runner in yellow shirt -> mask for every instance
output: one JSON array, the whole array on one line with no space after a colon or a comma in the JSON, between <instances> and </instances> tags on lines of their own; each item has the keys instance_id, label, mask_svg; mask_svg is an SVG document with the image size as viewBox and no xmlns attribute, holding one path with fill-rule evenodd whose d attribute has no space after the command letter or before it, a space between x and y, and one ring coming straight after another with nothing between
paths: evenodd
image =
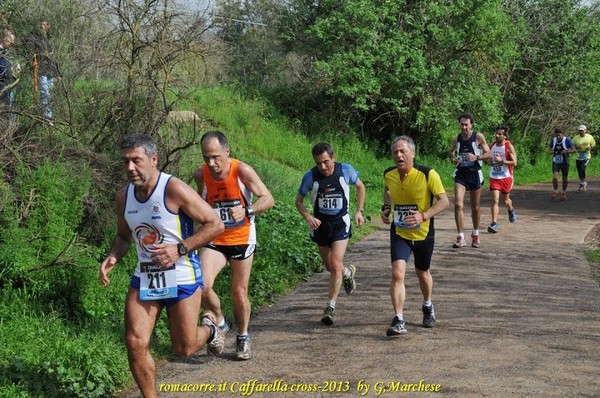
<instances>
[{"instance_id":1,"label":"runner in yellow shirt","mask_svg":"<svg viewBox=\"0 0 600 398\"><path fill-rule=\"evenodd\" d=\"M586 169L589 163L591 156L591 151L596 145L595 141L592 135L587 132L587 128L585 125L581 125L577 128L579 134L572 139L573 142L577 151L576 167L580 181L578 192L585 192L587 187L586 174Z\"/></svg>"}]
</instances>

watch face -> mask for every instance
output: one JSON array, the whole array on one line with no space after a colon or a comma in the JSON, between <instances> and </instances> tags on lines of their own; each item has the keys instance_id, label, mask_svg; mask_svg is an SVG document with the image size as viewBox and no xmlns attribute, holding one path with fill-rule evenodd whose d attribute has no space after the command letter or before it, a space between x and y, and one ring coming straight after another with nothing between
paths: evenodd
<instances>
[{"instance_id":1,"label":"watch face","mask_svg":"<svg viewBox=\"0 0 600 398\"><path fill-rule=\"evenodd\" d=\"M184 255L188 252L184 244L183 243L179 243L178 246L178 252L180 255Z\"/></svg>"}]
</instances>

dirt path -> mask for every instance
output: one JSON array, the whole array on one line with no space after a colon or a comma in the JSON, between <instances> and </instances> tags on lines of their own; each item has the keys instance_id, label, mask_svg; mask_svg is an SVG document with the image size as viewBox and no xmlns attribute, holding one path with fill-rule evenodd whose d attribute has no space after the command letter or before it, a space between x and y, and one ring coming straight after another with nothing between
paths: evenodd
<instances>
[{"instance_id":1,"label":"dirt path","mask_svg":"<svg viewBox=\"0 0 600 398\"><path fill-rule=\"evenodd\" d=\"M203 396L208 397L328 397L391 396L486 397L599 397L600 390L600 290L584 257L585 237L596 238L594 226L600 222L600 181L594 180L585 194L571 193L566 202L551 202L548 183L514 189L513 199L519 219L515 224L508 223L505 207L501 206L501 232L492 236L485 231L489 222L489 194L485 191L482 206L482 248L451 249L455 234L452 208L436 219L437 238L432 271L434 278L434 300L438 322L434 329L421 328L421 296L411 262L407 274L407 299L404 311L410 334L398 339L388 339L384 334L393 314L389 296L390 276L388 230L383 227L350 248L345 262L357 265L357 291L352 295L339 297L334 327L323 327L319 321L326 298L327 273L318 274L272 305L254 315L251 322L254 358L247 362L238 362L233 358L234 334L228 334L225 356L218 358L208 357L204 351L190 360L166 362L159 365L158 382L194 388L213 387L218 391L208 392L162 393L161 397ZM403 388L417 389L419 384L439 385L440 393L402 392ZM271 391L260 391L261 383L270 383ZM122 397L138 397L136 390ZM253 386L253 393L242 388Z\"/></svg>"}]
</instances>

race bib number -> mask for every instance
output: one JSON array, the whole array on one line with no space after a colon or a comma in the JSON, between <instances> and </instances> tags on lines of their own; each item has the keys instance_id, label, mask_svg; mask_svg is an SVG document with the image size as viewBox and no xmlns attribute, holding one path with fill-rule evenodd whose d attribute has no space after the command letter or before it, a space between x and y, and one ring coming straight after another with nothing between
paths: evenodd
<instances>
[{"instance_id":1,"label":"race bib number","mask_svg":"<svg viewBox=\"0 0 600 398\"><path fill-rule=\"evenodd\" d=\"M553 158L553 162L556 164L562 164L563 162L563 155L555 155Z\"/></svg>"},{"instance_id":2,"label":"race bib number","mask_svg":"<svg viewBox=\"0 0 600 398\"><path fill-rule=\"evenodd\" d=\"M341 193L339 194L332 194L323 196L318 198L318 206L321 213L329 215L335 215L339 213L343 208L343 197Z\"/></svg>"},{"instance_id":3,"label":"race bib number","mask_svg":"<svg viewBox=\"0 0 600 398\"><path fill-rule=\"evenodd\" d=\"M460 161L459 166L463 167L472 166L475 164L475 163L476 162L467 160L467 159L470 154L471 153L463 153L458 155L458 157Z\"/></svg>"},{"instance_id":4,"label":"race bib number","mask_svg":"<svg viewBox=\"0 0 600 398\"><path fill-rule=\"evenodd\" d=\"M163 269L160 265L150 262L140 263L141 278L140 276L140 300L158 300L177 297L178 290L176 270L175 265L174 265L167 269Z\"/></svg>"},{"instance_id":5,"label":"race bib number","mask_svg":"<svg viewBox=\"0 0 600 398\"><path fill-rule=\"evenodd\" d=\"M503 176L504 174L504 172L502 164L498 163L493 163L491 167L491 177L496 177Z\"/></svg>"},{"instance_id":6,"label":"race bib number","mask_svg":"<svg viewBox=\"0 0 600 398\"><path fill-rule=\"evenodd\" d=\"M415 203L414 205L394 205L394 225L399 228L408 229L416 229L420 228L420 224L413 226L409 226L403 221L407 216L411 215L411 211L414 212L418 212L418 207Z\"/></svg>"},{"instance_id":7,"label":"race bib number","mask_svg":"<svg viewBox=\"0 0 600 398\"><path fill-rule=\"evenodd\" d=\"M578 152L578 155L577 159L580 160L587 160L587 151L583 152Z\"/></svg>"},{"instance_id":8,"label":"race bib number","mask_svg":"<svg viewBox=\"0 0 600 398\"><path fill-rule=\"evenodd\" d=\"M229 200L227 201L221 201L213 203L213 209L223 222L226 229L232 228L244 225L244 219L236 222L231 216L229 209L235 207L242 207L240 200Z\"/></svg>"}]
</instances>

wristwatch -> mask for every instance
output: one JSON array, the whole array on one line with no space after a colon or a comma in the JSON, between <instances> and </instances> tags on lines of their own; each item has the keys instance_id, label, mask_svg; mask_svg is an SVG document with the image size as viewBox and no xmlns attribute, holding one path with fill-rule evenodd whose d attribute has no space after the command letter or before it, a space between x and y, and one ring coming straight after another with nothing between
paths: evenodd
<instances>
[{"instance_id":1,"label":"wristwatch","mask_svg":"<svg viewBox=\"0 0 600 398\"><path fill-rule=\"evenodd\" d=\"M254 214L253 208L249 207L246 207L245 212L246 210L246 216L249 218L253 216Z\"/></svg>"},{"instance_id":2,"label":"wristwatch","mask_svg":"<svg viewBox=\"0 0 600 398\"><path fill-rule=\"evenodd\" d=\"M185 243L179 243L177 244L178 254L181 256L183 256L188 254L188 250L184 244Z\"/></svg>"}]
</instances>

